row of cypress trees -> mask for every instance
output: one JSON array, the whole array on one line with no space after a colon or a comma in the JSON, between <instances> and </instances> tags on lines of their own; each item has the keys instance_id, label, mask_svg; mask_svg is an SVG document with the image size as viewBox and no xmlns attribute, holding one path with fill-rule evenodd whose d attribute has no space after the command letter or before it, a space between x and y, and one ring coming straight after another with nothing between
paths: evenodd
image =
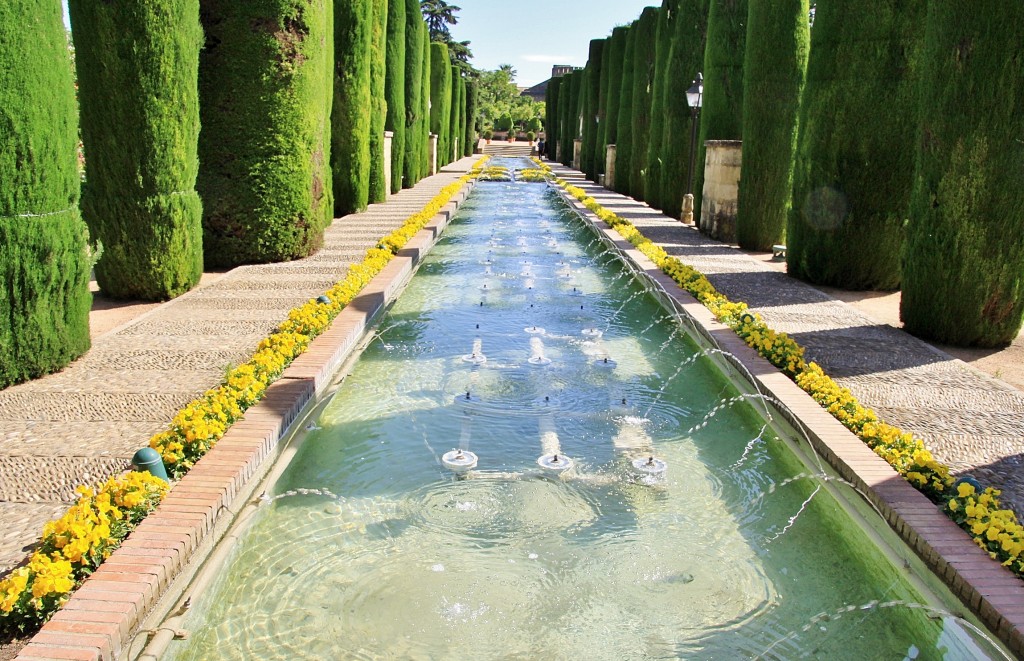
<instances>
[{"instance_id":1,"label":"row of cypress trees","mask_svg":"<svg viewBox=\"0 0 1024 661\"><path fill-rule=\"evenodd\" d=\"M73 69L59 4L48 0L11 0L0 7L0 105L4 119L0 127L0 245L0 307L9 323L0 324L0 388L56 370L88 350L90 236L104 247L94 271L101 290L110 297L166 301L197 284L204 268L295 259L309 254L322 244L323 231L335 216L358 211L385 198L384 130L394 130L393 191L414 184L428 174L431 47L418 0L139 0L133 3L69 0L79 88L76 107ZM461 79L455 88L454 129L471 154L474 123L465 106L475 99ZM86 158L84 186L78 172L79 119ZM450 75L447 47L440 45Z\"/></svg>"},{"instance_id":2,"label":"row of cypress trees","mask_svg":"<svg viewBox=\"0 0 1024 661\"><path fill-rule=\"evenodd\" d=\"M1024 322L1024 242L1017 240L1024 229L1024 208L1010 199L1024 171L1024 112L1024 43L1012 36L1024 17L1024 8L983 0L980 5L955 6L921 0L836 0L816 6L812 41L807 0L664 0L660 8L647 7L638 20L593 43L587 67L551 84L548 100L549 155L571 165L573 140L583 138L582 170L595 180L602 171L606 145L617 145L614 187L678 218L689 175L688 157L692 116L683 96L698 70L705 76L694 190L698 219L706 139L743 140L743 175L740 180L737 231L740 247L761 251L785 240L790 274L814 283L853 289L903 289L901 313L908 331L949 344L992 346L1013 340ZM588 81L581 101L576 90L582 80Z\"/></svg>"}]
</instances>

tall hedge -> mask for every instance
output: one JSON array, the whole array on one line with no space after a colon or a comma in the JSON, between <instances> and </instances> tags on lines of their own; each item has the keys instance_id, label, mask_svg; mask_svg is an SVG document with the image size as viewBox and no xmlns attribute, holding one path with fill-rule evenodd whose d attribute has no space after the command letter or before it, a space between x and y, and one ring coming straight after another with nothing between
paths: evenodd
<instances>
[{"instance_id":1,"label":"tall hedge","mask_svg":"<svg viewBox=\"0 0 1024 661\"><path fill-rule=\"evenodd\" d=\"M419 116L422 104L423 40L427 38L425 30L425 23L420 8L419 0L405 0L406 5L405 28L406 45L405 74L405 154L403 162L403 187L408 188L414 186L424 175L426 140L419 132L421 126Z\"/></svg>"},{"instance_id":2,"label":"tall hedge","mask_svg":"<svg viewBox=\"0 0 1024 661\"><path fill-rule=\"evenodd\" d=\"M926 1L836 0L817 6L800 126L792 204L787 233L789 273L811 282L851 289L896 289L900 282L900 254L913 177L920 57ZM849 31L851 19L861 28Z\"/></svg>"},{"instance_id":3,"label":"tall hedge","mask_svg":"<svg viewBox=\"0 0 1024 661\"><path fill-rule=\"evenodd\" d=\"M88 350L90 343L88 321L91 299L88 286L90 266L86 251L87 231L78 210L80 182L77 166L78 119L67 40L62 21L60 4L49 0L9 0L0 5L0 111L0 247L0 308L4 317L0 327L0 388L58 370Z\"/></svg>"},{"instance_id":4,"label":"tall hedge","mask_svg":"<svg viewBox=\"0 0 1024 661\"><path fill-rule=\"evenodd\" d=\"M578 130L577 121L574 117L576 95L574 93L574 88L579 88L576 80L582 72L575 71L564 75L560 103L560 118L561 126L559 132L560 145L562 152L561 164L571 167L573 159L573 143Z\"/></svg>"},{"instance_id":5,"label":"tall hedge","mask_svg":"<svg viewBox=\"0 0 1024 661\"><path fill-rule=\"evenodd\" d=\"M555 161L557 154L557 145L560 138L560 100L563 77L557 77L550 80L545 93L545 108L546 118L545 122L546 132L546 152L548 160Z\"/></svg>"},{"instance_id":6,"label":"tall hedge","mask_svg":"<svg viewBox=\"0 0 1024 661\"><path fill-rule=\"evenodd\" d=\"M207 46L201 51L199 71L200 119L198 190L203 201L203 246L206 264L217 267L288 260L309 255L322 244L323 231L333 218L332 186L329 166L331 89L333 80L330 63L333 50L332 3L325 0L255 0L243 3L226 0L203 0L200 13Z\"/></svg>"},{"instance_id":7,"label":"tall hedge","mask_svg":"<svg viewBox=\"0 0 1024 661\"><path fill-rule=\"evenodd\" d=\"M431 131L438 136L437 152L438 156L438 167L444 166L447 162L445 155L450 153L450 141L451 67L451 61L447 45L439 42L433 42L431 46L430 64L431 68L431 98L430 127Z\"/></svg>"},{"instance_id":8,"label":"tall hedge","mask_svg":"<svg viewBox=\"0 0 1024 661\"><path fill-rule=\"evenodd\" d=\"M584 123L582 169L592 181L596 181L598 172L598 160L597 156L598 148L599 109L601 102L600 91L602 64L602 56L605 40L601 39L590 40L589 51L589 57L587 65L588 75L586 88L584 92Z\"/></svg>"},{"instance_id":9,"label":"tall hedge","mask_svg":"<svg viewBox=\"0 0 1024 661\"><path fill-rule=\"evenodd\" d=\"M700 218L701 198L706 157L705 140L742 140L743 83L747 16L748 12L747 0L710 0L706 45L703 70L704 86L703 106L700 115L700 124L694 188L694 218Z\"/></svg>"},{"instance_id":10,"label":"tall hedge","mask_svg":"<svg viewBox=\"0 0 1024 661\"><path fill-rule=\"evenodd\" d=\"M655 50L653 46L655 41L659 10L653 7L647 7L643 11L635 27L637 48L635 48L633 61L632 126L632 142L629 173L631 194L635 199L646 200L646 183L648 163L648 147L650 140L652 97L652 89L655 65Z\"/></svg>"},{"instance_id":11,"label":"tall hedge","mask_svg":"<svg viewBox=\"0 0 1024 661\"><path fill-rule=\"evenodd\" d=\"M371 100L368 108L370 116L370 168L368 178L369 202L374 203L384 202L389 192L386 183L386 169L391 165L385 162L385 145L384 138L387 110L385 95L387 24L388 8L388 0L371 0L372 10L372 21L370 67L370 86Z\"/></svg>"},{"instance_id":12,"label":"tall hedge","mask_svg":"<svg viewBox=\"0 0 1024 661\"><path fill-rule=\"evenodd\" d=\"M108 297L166 301L197 285L203 271L202 204L196 190L199 105L197 88L199 52L202 42L198 0L142 0L130 3L71 1L69 8L74 25L83 144L88 156L81 208L92 235L103 244L104 253L95 270L98 286Z\"/></svg>"},{"instance_id":13,"label":"tall hedge","mask_svg":"<svg viewBox=\"0 0 1024 661\"><path fill-rule=\"evenodd\" d=\"M797 137L797 118L806 72L810 44L808 0L749 0L744 70L743 107L743 168L739 186L736 225L739 246L749 250L768 250L784 238L792 193L794 160ZM850 33L863 34L863 30L846 30Z\"/></svg>"},{"instance_id":14,"label":"tall hedge","mask_svg":"<svg viewBox=\"0 0 1024 661\"><path fill-rule=\"evenodd\" d=\"M451 92L449 130L449 140L448 149L446 153L445 163L451 163L454 159L454 152L457 146L458 139L460 128L460 107L461 101L460 92L461 74L458 67L451 66Z\"/></svg>"},{"instance_id":15,"label":"tall hedge","mask_svg":"<svg viewBox=\"0 0 1024 661\"><path fill-rule=\"evenodd\" d=\"M667 62L671 45L672 27L678 17L681 0L664 0L658 14L656 28L653 81L651 91L650 126L646 160L645 199L650 206L661 209L663 205L661 191L662 153L662 136L664 132L666 99L664 93L668 75Z\"/></svg>"},{"instance_id":16,"label":"tall hedge","mask_svg":"<svg viewBox=\"0 0 1024 661\"><path fill-rule=\"evenodd\" d=\"M373 27L373 0L334 0L334 39L335 47L334 70L334 92L331 127L332 144L331 153L335 216L341 216L364 210L369 202L371 113L366 110L371 107L371 67Z\"/></svg>"},{"instance_id":17,"label":"tall hedge","mask_svg":"<svg viewBox=\"0 0 1024 661\"><path fill-rule=\"evenodd\" d=\"M685 101L685 93L703 67L707 31L708 9L709 0L684 0L679 10L678 19L673 21L671 41L667 63L670 74L663 89L665 118L662 135L660 200L663 212L673 218L680 218L683 200L690 177L690 151L693 117L690 109Z\"/></svg>"},{"instance_id":18,"label":"tall hedge","mask_svg":"<svg viewBox=\"0 0 1024 661\"><path fill-rule=\"evenodd\" d=\"M425 37L422 39L423 63L421 74L421 88L419 118L419 129L422 141L421 165L423 177L429 176L430 162L430 81L431 71L430 66L431 44L428 29L425 22L421 22Z\"/></svg>"},{"instance_id":19,"label":"tall hedge","mask_svg":"<svg viewBox=\"0 0 1024 661\"><path fill-rule=\"evenodd\" d=\"M596 110L597 114L597 121L594 154L597 177L605 173L606 163L607 110L609 102L609 92L611 63L609 59L611 55L612 38L610 36L604 40L602 52L602 63L599 84L599 99Z\"/></svg>"},{"instance_id":20,"label":"tall hedge","mask_svg":"<svg viewBox=\"0 0 1024 661\"><path fill-rule=\"evenodd\" d=\"M620 26L613 29L609 39L607 65L608 77L604 125L602 136L604 146L617 144L619 107L620 109L623 69L629 28Z\"/></svg>"},{"instance_id":21,"label":"tall hedge","mask_svg":"<svg viewBox=\"0 0 1024 661\"><path fill-rule=\"evenodd\" d=\"M973 3L928 3L920 91L920 126L916 168L904 256L901 314L907 330L920 336L955 345L997 346L1012 341L1020 331L1024 312L1024 208L1020 201L1020 187L1024 177L1024 47L1019 29L1024 23L1024 5L987 0Z\"/></svg>"},{"instance_id":22,"label":"tall hedge","mask_svg":"<svg viewBox=\"0 0 1024 661\"><path fill-rule=\"evenodd\" d=\"M455 154L455 161L462 157L465 145L465 139L467 119L467 88L465 79L461 75L461 71L458 72L459 102L459 134L458 147Z\"/></svg>"},{"instance_id":23,"label":"tall hedge","mask_svg":"<svg viewBox=\"0 0 1024 661\"><path fill-rule=\"evenodd\" d=\"M385 98L387 105L386 130L392 132L391 153L391 193L396 193L402 189L406 151L406 115L407 111L405 82L406 74L406 10L407 0L388 0L386 55Z\"/></svg>"},{"instance_id":24,"label":"tall hedge","mask_svg":"<svg viewBox=\"0 0 1024 661\"><path fill-rule=\"evenodd\" d=\"M475 153L477 138L476 124L479 104L478 89L476 83L470 80L466 80L466 124L465 129L463 155L470 156Z\"/></svg>"},{"instance_id":25,"label":"tall hedge","mask_svg":"<svg viewBox=\"0 0 1024 661\"><path fill-rule=\"evenodd\" d=\"M617 139L616 164L614 182L614 190L625 195L629 195L631 190L631 167L633 138L633 113L634 109L632 101L634 88L633 84L636 36L639 31L638 21L634 21L627 33L622 68L622 74L617 117Z\"/></svg>"}]
</instances>

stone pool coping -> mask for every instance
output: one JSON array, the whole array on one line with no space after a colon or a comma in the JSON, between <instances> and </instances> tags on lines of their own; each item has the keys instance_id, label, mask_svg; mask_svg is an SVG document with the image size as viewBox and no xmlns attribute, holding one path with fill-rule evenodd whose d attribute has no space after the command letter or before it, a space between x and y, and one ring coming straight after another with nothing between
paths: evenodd
<instances>
[{"instance_id":1,"label":"stone pool coping","mask_svg":"<svg viewBox=\"0 0 1024 661\"><path fill-rule=\"evenodd\" d=\"M760 391L781 403L780 414L794 427L806 431L814 448L843 478L856 486L881 513L889 525L962 602L973 613L1017 656L1024 656L1024 584L975 544L972 539L930 501L783 373L762 357L730 328L716 319L708 309L665 274L648 258L581 203L559 186L551 186L574 211L661 288L691 320L695 330L713 345L727 352L723 358L751 376Z\"/></svg>"},{"instance_id":2,"label":"stone pool coping","mask_svg":"<svg viewBox=\"0 0 1024 661\"><path fill-rule=\"evenodd\" d=\"M20 652L15 661L68 659L78 661L113 661L145 647L135 640L148 632L140 629L148 614L169 591L171 583L205 555L249 500L262 475L272 466L282 443L309 403L316 402L332 382L339 367L355 349L379 314L396 298L474 188L475 182L470 181L431 219L335 319L330 328L312 341L306 351L292 362L259 403L248 409L191 471L177 482L155 511L138 526L112 555L74 592L68 601Z\"/></svg>"}]
</instances>

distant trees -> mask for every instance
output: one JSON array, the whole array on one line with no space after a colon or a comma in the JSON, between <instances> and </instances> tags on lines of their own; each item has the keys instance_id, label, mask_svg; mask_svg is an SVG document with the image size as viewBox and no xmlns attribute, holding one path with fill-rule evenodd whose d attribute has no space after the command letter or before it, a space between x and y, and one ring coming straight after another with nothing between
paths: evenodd
<instances>
[{"instance_id":1,"label":"distant trees","mask_svg":"<svg viewBox=\"0 0 1024 661\"><path fill-rule=\"evenodd\" d=\"M456 12L461 11L460 7L448 4L445 0L423 0L419 3L429 31L429 37L432 42L448 43L453 39L448 26L458 24Z\"/></svg>"},{"instance_id":2,"label":"distant trees","mask_svg":"<svg viewBox=\"0 0 1024 661\"><path fill-rule=\"evenodd\" d=\"M334 215L341 216L365 209L369 201L372 113L366 110L372 106L372 69L374 18L374 0L335 0L335 38L334 93L331 128L332 141L331 158L334 193Z\"/></svg>"}]
</instances>

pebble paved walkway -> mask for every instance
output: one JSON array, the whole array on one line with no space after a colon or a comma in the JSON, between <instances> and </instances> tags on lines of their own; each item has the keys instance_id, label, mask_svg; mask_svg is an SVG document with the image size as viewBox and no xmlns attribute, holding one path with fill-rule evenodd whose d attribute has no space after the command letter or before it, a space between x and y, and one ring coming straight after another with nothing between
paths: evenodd
<instances>
[{"instance_id":1,"label":"pebble paved walkway","mask_svg":"<svg viewBox=\"0 0 1024 661\"><path fill-rule=\"evenodd\" d=\"M165 428L176 412L193 398L220 382L227 366L245 361L259 342L285 318L290 309L318 295L345 276L348 265L362 260L366 250L428 203L444 187L464 174L479 157L471 157L455 162L413 188L394 195L384 204L371 205L366 212L337 219L326 232L324 247L310 258L287 263L239 267L217 279L95 339L89 353L59 373L0 391L0 574L20 562L38 538L43 524L66 510L78 485L99 481L127 467L135 450L146 445L151 435Z\"/></svg>"},{"instance_id":2,"label":"pebble paved walkway","mask_svg":"<svg viewBox=\"0 0 1024 661\"><path fill-rule=\"evenodd\" d=\"M580 172L559 166L552 167L556 174L585 190L603 206L634 223L646 236L677 258L704 273L717 289L734 301L742 301L761 314L770 327L788 333L806 348L806 359L814 361L883 420L921 436L937 458L954 468L958 475L972 474L984 484L1003 489L1003 504L1024 515L1024 393L977 370L897 328L871 320L851 306L771 268L734 247L711 239L650 207L585 180Z\"/></svg>"}]
</instances>

